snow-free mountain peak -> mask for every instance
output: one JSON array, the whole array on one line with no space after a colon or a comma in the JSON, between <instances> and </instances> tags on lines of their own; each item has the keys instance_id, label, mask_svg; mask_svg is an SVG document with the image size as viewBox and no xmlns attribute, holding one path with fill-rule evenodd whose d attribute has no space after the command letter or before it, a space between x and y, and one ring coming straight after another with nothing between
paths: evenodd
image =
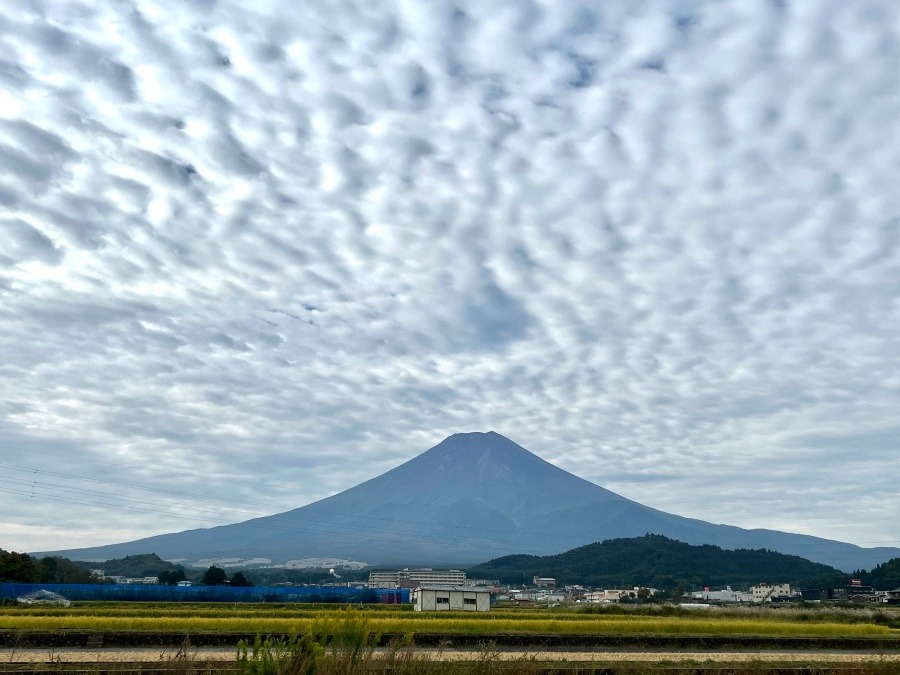
<instances>
[{"instance_id":1,"label":"snow-free mountain peak","mask_svg":"<svg viewBox=\"0 0 900 675\"><path fill-rule=\"evenodd\" d=\"M330 557L366 561L372 564L429 565L477 563L512 553L554 554L600 540L658 534L693 544L714 544L727 549L763 548L799 556L847 570L872 568L878 563L900 555L900 548L865 549L849 544L808 536L768 530L749 530L677 516L642 505L556 467L498 433L457 433L394 469L333 496L294 510L231 525L157 536L121 544L60 552L75 559L109 559L131 554L154 552L167 559L240 558L265 557L277 562L313 557Z\"/></svg>"},{"instance_id":2,"label":"snow-free mountain peak","mask_svg":"<svg viewBox=\"0 0 900 675\"><path fill-rule=\"evenodd\" d=\"M413 462L424 461L432 457L440 457L447 461L472 462L491 462L499 464L505 464L536 460L543 461L537 456L499 433L492 431L458 433L451 435L429 450L409 461Z\"/></svg>"}]
</instances>

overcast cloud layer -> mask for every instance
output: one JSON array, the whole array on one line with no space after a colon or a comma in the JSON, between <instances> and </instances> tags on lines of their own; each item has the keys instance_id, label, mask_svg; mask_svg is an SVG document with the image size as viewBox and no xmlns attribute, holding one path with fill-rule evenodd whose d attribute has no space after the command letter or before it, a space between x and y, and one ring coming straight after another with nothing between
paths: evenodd
<instances>
[{"instance_id":1,"label":"overcast cloud layer","mask_svg":"<svg viewBox=\"0 0 900 675\"><path fill-rule=\"evenodd\" d=\"M809 533L866 545L900 545L900 368L900 3L886 1L426 1L3 0L0 17L0 548L34 551L106 543L288 510L342 490L407 460L457 431L495 429L559 466L642 503L704 520Z\"/></svg>"}]
</instances>

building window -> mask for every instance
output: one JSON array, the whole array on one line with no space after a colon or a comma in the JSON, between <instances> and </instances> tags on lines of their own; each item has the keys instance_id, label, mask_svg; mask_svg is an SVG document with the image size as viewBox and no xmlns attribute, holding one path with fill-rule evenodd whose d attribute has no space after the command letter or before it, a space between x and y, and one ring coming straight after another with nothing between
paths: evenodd
<instances>
[{"instance_id":1,"label":"building window","mask_svg":"<svg viewBox=\"0 0 900 675\"><path fill-rule=\"evenodd\" d=\"M464 601L464 605L472 605L472 606L476 605L476 599L472 598L465 598Z\"/></svg>"},{"instance_id":2,"label":"building window","mask_svg":"<svg viewBox=\"0 0 900 675\"><path fill-rule=\"evenodd\" d=\"M447 597L437 597L436 600L436 604L449 604L449 598Z\"/></svg>"}]
</instances>

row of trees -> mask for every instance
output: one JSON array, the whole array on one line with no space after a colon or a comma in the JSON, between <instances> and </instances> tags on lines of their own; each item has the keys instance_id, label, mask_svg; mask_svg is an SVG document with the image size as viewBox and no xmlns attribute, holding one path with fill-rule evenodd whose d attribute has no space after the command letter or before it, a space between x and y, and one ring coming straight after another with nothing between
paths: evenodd
<instances>
[{"instance_id":1,"label":"row of trees","mask_svg":"<svg viewBox=\"0 0 900 675\"><path fill-rule=\"evenodd\" d=\"M0 582L37 583L98 583L99 579L87 570L81 568L69 559L60 557L46 557L38 560L24 553L10 552L0 549ZM235 572L230 579L222 568L212 566L204 572L201 582L204 585L218 585L229 584L236 587L245 587L254 585L245 576L243 572ZM174 569L165 569L154 574L150 569L141 569L141 576L157 576L161 584L176 585L180 582L187 580L185 570L179 567Z\"/></svg>"},{"instance_id":2,"label":"row of trees","mask_svg":"<svg viewBox=\"0 0 900 675\"><path fill-rule=\"evenodd\" d=\"M859 570L854 572L853 577L861 579L864 585L870 585L877 589L887 590L891 590L900 588L900 558L895 558L883 563L879 564L870 572Z\"/></svg>"},{"instance_id":3,"label":"row of trees","mask_svg":"<svg viewBox=\"0 0 900 675\"><path fill-rule=\"evenodd\" d=\"M8 552L0 549L0 581L5 581L25 583L96 583L97 579L88 571L80 568L68 559L59 557L47 557L37 560L24 553Z\"/></svg>"},{"instance_id":4,"label":"row of trees","mask_svg":"<svg viewBox=\"0 0 900 675\"><path fill-rule=\"evenodd\" d=\"M183 569L179 569L175 570L164 570L156 575L160 584L176 586L179 582L187 580Z\"/></svg>"},{"instance_id":5,"label":"row of trees","mask_svg":"<svg viewBox=\"0 0 900 675\"><path fill-rule=\"evenodd\" d=\"M121 576L137 578L156 576L162 579L163 573L181 572L183 574L186 570L181 566L164 560L154 553L147 554L136 554L117 559L108 560L102 563L91 563L90 566L102 568L107 576ZM186 578L182 576L180 579L175 580L175 583Z\"/></svg>"},{"instance_id":6,"label":"row of trees","mask_svg":"<svg viewBox=\"0 0 900 675\"><path fill-rule=\"evenodd\" d=\"M248 587L253 585L245 576L241 571L235 572L229 580L225 570L216 566L212 566L207 569L202 578L201 584L213 586L228 584L234 587Z\"/></svg>"}]
</instances>

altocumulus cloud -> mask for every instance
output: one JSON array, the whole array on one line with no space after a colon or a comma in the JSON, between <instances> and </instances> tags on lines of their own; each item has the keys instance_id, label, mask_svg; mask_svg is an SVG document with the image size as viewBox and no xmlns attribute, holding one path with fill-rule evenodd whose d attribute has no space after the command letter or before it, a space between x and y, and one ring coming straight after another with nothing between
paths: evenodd
<instances>
[{"instance_id":1,"label":"altocumulus cloud","mask_svg":"<svg viewBox=\"0 0 900 675\"><path fill-rule=\"evenodd\" d=\"M865 544L900 544L897 522L900 298L900 194L893 185L900 168L900 7L888 1L841 3L679 0L635 2L313 2L6 0L0 8L0 539L3 547L35 550L94 544L276 512L320 498L394 466L456 431L495 428L562 467L650 505L711 521L800 531Z\"/></svg>"}]
</instances>

